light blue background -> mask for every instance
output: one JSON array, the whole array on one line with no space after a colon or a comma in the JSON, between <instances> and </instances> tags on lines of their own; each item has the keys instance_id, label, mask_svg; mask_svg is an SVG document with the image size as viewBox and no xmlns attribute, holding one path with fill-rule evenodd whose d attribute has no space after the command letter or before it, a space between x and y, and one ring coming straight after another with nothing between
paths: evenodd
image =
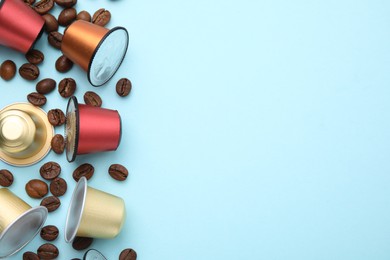
<instances>
[{"instance_id":1,"label":"light blue background","mask_svg":"<svg viewBox=\"0 0 390 260\"><path fill-rule=\"evenodd\" d=\"M60 259L81 258L82 253L74 251L63 239L64 220L74 183L70 174L80 163L91 162L97 170L89 185L123 197L126 201L128 217L122 233L115 240L96 240L92 247L101 251L110 259L116 259L122 249L132 247L138 252L139 260L256 259L341 259L390 259L390 168L389 163L390 131L390 2L382 0L366 1L352 1L210 0L185 1L79 0L77 9L93 12L101 7L109 8L113 17L108 27L125 26L130 34L130 47L124 63L112 81L100 88L90 86L84 73L78 67L63 76L54 70L54 63L60 53L49 46L44 36L36 47L46 52L46 61L41 65L42 77L53 77L58 81L64 77L73 77L78 81L77 97L81 100L86 90L96 91L103 99L104 107L118 109L123 118L123 140L117 152L80 157L75 163L69 164L64 157L52 153L39 164L26 168L16 168L0 164L13 172L16 180L11 189L32 205L38 205L40 201L29 199L23 187L29 179L39 177L38 168L48 160L59 161L64 169L61 176L68 181L69 190L62 200L61 209L49 215L47 224L59 225L62 237L54 243L61 249ZM26 101L26 95L35 89L35 84L23 80L18 76L10 82L0 81L1 107L13 102ZM108 177L107 168L111 163L123 163L131 171L126 183L119 183ZM134 84L130 97L120 98L115 93L115 82L122 77L129 77ZM45 111L58 107L64 110L67 102L57 92L49 93ZM23 55L0 47L0 60L13 59L19 67L24 61ZM22 251L37 249L44 241L38 237ZM61 126L55 132L64 133ZM20 253L11 259L22 258Z\"/></svg>"}]
</instances>

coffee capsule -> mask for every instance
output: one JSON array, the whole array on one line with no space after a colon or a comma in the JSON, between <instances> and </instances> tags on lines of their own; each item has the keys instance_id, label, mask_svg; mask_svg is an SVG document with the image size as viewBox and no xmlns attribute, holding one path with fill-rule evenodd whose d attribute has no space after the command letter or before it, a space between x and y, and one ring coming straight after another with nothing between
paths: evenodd
<instances>
[{"instance_id":1,"label":"coffee capsule","mask_svg":"<svg viewBox=\"0 0 390 260\"><path fill-rule=\"evenodd\" d=\"M65 131L66 147L66 152L67 160L70 162L74 161L77 155L116 150L120 143L122 130L121 129L121 119L118 111L82 104L78 104L77 98L73 96L69 99L67 107Z\"/></svg>"},{"instance_id":2,"label":"coffee capsule","mask_svg":"<svg viewBox=\"0 0 390 260\"><path fill-rule=\"evenodd\" d=\"M118 235L122 228L124 223L126 214L124 201L123 199L108 193L87 186L87 179L83 176L78 182L74 191L72 197L68 210L65 227L65 241L69 243L73 241L76 236L80 237L101 238L113 238Z\"/></svg>"},{"instance_id":3,"label":"coffee capsule","mask_svg":"<svg viewBox=\"0 0 390 260\"><path fill-rule=\"evenodd\" d=\"M87 251L84 255L83 260L106 260L105 256L101 253L98 251L94 249L91 249Z\"/></svg>"},{"instance_id":4,"label":"coffee capsule","mask_svg":"<svg viewBox=\"0 0 390 260\"><path fill-rule=\"evenodd\" d=\"M33 208L6 188L1 188L0 191L0 258L5 258L19 251L34 238L44 224L46 220L48 212L46 208L42 206L35 207Z\"/></svg>"},{"instance_id":5,"label":"coffee capsule","mask_svg":"<svg viewBox=\"0 0 390 260\"><path fill-rule=\"evenodd\" d=\"M47 115L42 109L27 103L15 103L0 110L0 159L9 164L15 166L27 166L36 163L45 157L50 150L51 145L50 143L54 133L54 127L48 122Z\"/></svg>"},{"instance_id":6,"label":"coffee capsule","mask_svg":"<svg viewBox=\"0 0 390 260\"><path fill-rule=\"evenodd\" d=\"M0 44L14 49L23 53L27 53L33 46L42 33L44 24L44 19L31 8L24 3L24 1L18 0L0 0Z\"/></svg>"},{"instance_id":7,"label":"coffee capsule","mask_svg":"<svg viewBox=\"0 0 390 260\"><path fill-rule=\"evenodd\" d=\"M61 47L63 54L87 72L89 82L94 86L101 86L111 79L120 66L126 54L128 46L129 38L127 30L122 27L116 27L110 30L101 26L81 20L77 20L68 26L64 32Z\"/></svg>"}]
</instances>

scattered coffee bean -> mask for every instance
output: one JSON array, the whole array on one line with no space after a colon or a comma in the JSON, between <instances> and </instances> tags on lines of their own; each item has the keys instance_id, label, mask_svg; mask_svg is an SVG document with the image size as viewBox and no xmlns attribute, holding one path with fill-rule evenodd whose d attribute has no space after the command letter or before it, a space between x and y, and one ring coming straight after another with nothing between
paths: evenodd
<instances>
[{"instance_id":1,"label":"scattered coffee bean","mask_svg":"<svg viewBox=\"0 0 390 260\"><path fill-rule=\"evenodd\" d=\"M54 179L50 184L50 191L54 196L59 197L65 194L67 190L67 184L65 180L61 178L57 177L59 178Z\"/></svg>"},{"instance_id":2,"label":"scattered coffee bean","mask_svg":"<svg viewBox=\"0 0 390 260\"><path fill-rule=\"evenodd\" d=\"M77 2L77 0L55 0L55 3L60 6L67 8L74 6Z\"/></svg>"},{"instance_id":3,"label":"scattered coffee bean","mask_svg":"<svg viewBox=\"0 0 390 260\"><path fill-rule=\"evenodd\" d=\"M42 245L38 248L37 252L40 259L55 259L59 256L59 252L58 248L54 245L50 243L47 243Z\"/></svg>"},{"instance_id":4,"label":"scattered coffee bean","mask_svg":"<svg viewBox=\"0 0 390 260\"><path fill-rule=\"evenodd\" d=\"M62 41L63 35L60 33L56 31L53 31L49 33L48 37L48 41L51 46L55 48L60 50L61 48Z\"/></svg>"},{"instance_id":5,"label":"scattered coffee bean","mask_svg":"<svg viewBox=\"0 0 390 260\"><path fill-rule=\"evenodd\" d=\"M123 165L119 164L112 164L109 168L109 170L108 171L110 176L116 180L121 181L123 181L127 179L128 175L128 171Z\"/></svg>"},{"instance_id":6,"label":"scattered coffee bean","mask_svg":"<svg viewBox=\"0 0 390 260\"><path fill-rule=\"evenodd\" d=\"M41 201L40 205L46 207L48 211L48 212L52 212L58 209L59 208L61 204L60 199L54 196L50 196L45 198Z\"/></svg>"},{"instance_id":7,"label":"scattered coffee bean","mask_svg":"<svg viewBox=\"0 0 390 260\"><path fill-rule=\"evenodd\" d=\"M45 21L45 31L48 33L55 31L57 31L59 26L58 23L57 19L51 14L48 13L42 16L42 17Z\"/></svg>"},{"instance_id":8,"label":"scattered coffee bean","mask_svg":"<svg viewBox=\"0 0 390 260\"><path fill-rule=\"evenodd\" d=\"M28 52L27 52L25 56L28 62L32 64L37 65L43 62L44 58L44 54L40 51L35 49L33 49Z\"/></svg>"},{"instance_id":9,"label":"scattered coffee bean","mask_svg":"<svg viewBox=\"0 0 390 260\"><path fill-rule=\"evenodd\" d=\"M35 4L34 9L38 14L43 15L49 12L54 6L54 1L52 0L41 0Z\"/></svg>"},{"instance_id":10,"label":"scattered coffee bean","mask_svg":"<svg viewBox=\"0 0 390 260\"><path fill-rule=\"evenodd\" d=\"M76 9L72 8L67 8L63 10L62 10L60 14L59 13L58 21L59 25L66 26L70 25L76 18L77 17L77 13Z\"/></svg>"},{"instance_id":11,"label":"scattered coffee bean","mask_svg":"<svg viewBox=\"0 0 390 260\"><path fill-rule=\"evenodd\" d=\"M34 180L30 180L25 186L25 189L28 195L32 198L43 198L48 192L48 185L44 182L40 180L36 179L32 179Z\"/></svg>"},{"instance_id":12,"label":"scattered coffee bean","mask_svg":"<svg viewBox=\"0 0 390 260\"><path fill-rule=\"evenodd\" d=\"M69 71L73 66L73 62L65 56L63 55L56 60L55 66L57 71L64 73Z\"/></svg>"},{"instance_id":13,"label":"scattered coffee bean","mask_svg":"<svg viewBox=\"0 0 390 260\"><path fill-rule=\"evenodd\" d=\"M49 123L54 126L60 126L64 124L66 120L66 118L64 112L60 109L52 109L48 111L48 115L47 113Z\"/></svg>"},{"instance_id":14,"label":"scattered coffee bean","mask_svg":"<svg viewBox=\"0 0 390 260\"><path fill-rule=\"evenodd\" d=\"M60 175L61 171L61 168L59 164L55 162L51 161L44 164L40 167L40 176L46 180L52 180L56 178Z\"/></svg>"},{"instance_id":15,"label":"scattered coffee bean","mask_svg":"<svg viewBox=\"0 0 390 260\"><path fill-rule=\"evenodd\" d=\"M91 16L88 11L82 10L84 11L79 12L76 18L78 20L83 20L89 22L91 22Z\"/></svg>"},{"instance_id":16,"label":"scattered coffee bean","mask_svg":"<svg viewBox=\"0 0 390 260\"><path fill-rule=\"evenodd\" d=\"M47 241L53 241L58 238L59 232L59 231L57 227L53 225L47 225L41 229L40 234L41 238Z\"/></svg>"},{"instance_id":17,"label":"scattered coffee bean","mask_svg":"<svg viewBox=\"0 0 390 260\"><path fill-rule=\"evenodd\" d=\"M9 60L7 60L3 62L0 67L0 74L1 78L5 80L9 80L13 78L15 76L16 72L16 65L13 61Z\"/></svg>"},{"instance_id":18,"label":"scattered coffee bean","mask_svg":"<svg viewBox=\"0 0 390 260\"><path fill-rule=\"evenodd\" d=\"M13 183L14 179L13 175L10 171L5 169L1 169L0 172L0 186L7 187L11 186Z\"/></svg>"},{"instance_id":19,"label":"scattered coffee bean","mask_svg":"<svg viewBox=\"0 0 390 260\"><path fill-rule=\"evenodd\" d=\"M39 70L39 69L36 65L28 63L24 63L19 69L19 73L21 76L23 78L27 80L34 80L38 78L40 73Z\"/></svg>"},{"instance_id":20,"label":"scattered coffee bean","mask_svg":"<svg viewBox=\"0 0 390 260\"><path fill-rule=\"evenodd\" d=\"M76 83L74 79L70 78L64 78L64 79L60 81L58 89L59 93L62 97L67 98L73 95L76 89Z\"/></svg>"},{"instance_id":21,"label":"scattered coffee bean","mask_svg":"<svg viewBox=\"0 0 390 260\"><path fill-rule=\"evenodd\" d=\"M116 85L116 91L119 96L123 97L127 96L130 92L132 88L132 84L130 80L126 78L123 78L119 80Z\"/></svg>"},{"instance_id":22,"label":"scattered coffee bean","mask_svg":"<svg viewBox=\"0 0 390 260\"><path fill-rule=\"evenodd\" d=\"M65 146L65 141L63 136L59 134L55 134L51 141L51 146L53 151L57 154L62 154L64 152Z\"/></svg>"},{"instance_id":23,"label":"scattered coffee bean","mask_svg":"<svg viewBox=\"0 0 390 260\"><path fill-rule=\"evenodd\" d=\"M83 237L75 237L75 238L72 243L72 246L75 250L79 250L78 251L86 249L91 246L92 242L93 242L93 238Z\"/></svg>"},{"instance_id":24,"label":"scattered coffee bean","mask_svg":"<svg viewBox=\"0 0 390 260\"><path fill-rule=\"evenodd\" d=\"M120 253L119 260L136 260L137 258L137 254L133 249L127 248L129 249L125 249Z\"/></svg>"},{"instance_id":25,"label":"scattered coffee bean","mask_svg":"<svg viewBox=\"0 0 390 260\"><path fill-rule=\"evenodd\" d=\"M84 100L85 104L97 107L101 107L102 105L102 100L100 96L96 93L92 91L87 91L84 95Z\"/></svg>"},{"instance_id":26,"label":"scattered coffee bean","mask_svg":"<svg viewBox=\"0 0 390 260\"><path fill-rule=\"evenodd\" d=\"M91 164L87 163L81 165L74 170L73 175L74 180L78 182L81 177L86 177L87 181L88 180L93 176L94 172L94 168Z\"/></svg>"},{"instance_id":27,"label":"scattered coffee bean","mask_svg":"<svg viewBox=\"0 0 390 260\"><path fill-rule=\"evenodd\" d=\"M36 106L42 106L46 104L47 100L45 96L36 92L35 92L28 94L27 99L30 103Z\"/></svg>"},{"instance_id":28,"label":"scattered coffee bean","mask_svg":"<svg viewBox=\"0 0 390 260\"><path fill-rule=\"evenodd\" d=\"M23 260L39 260L39 256L36 254L30 251L28 251L24 253L22 257Z\"/></svg>"},{"instance_id":29,"label":"scattered coffee bean","mask_svg":"<svg viewBox=\"0 0 390 260\"><path fill-rule=\"evenodd\" d=\"M36 84L36 91L41 94L47 94L54 90L56 86L56 81L52 79L48 78L47 78L40 81Z\"/></svg>"},{"instance_id":30,"label":"scattered coffee bean","mask_svg":"<svg viewBox=\"0 0 390 260\"><path fill-rule=\"evenodd\" d=\"M111 17L111 13L103 8L97 10L94 14L92 18L92 23L97 24L95 25L105 26L110 21Z\"/></svg>"}]
</instances>

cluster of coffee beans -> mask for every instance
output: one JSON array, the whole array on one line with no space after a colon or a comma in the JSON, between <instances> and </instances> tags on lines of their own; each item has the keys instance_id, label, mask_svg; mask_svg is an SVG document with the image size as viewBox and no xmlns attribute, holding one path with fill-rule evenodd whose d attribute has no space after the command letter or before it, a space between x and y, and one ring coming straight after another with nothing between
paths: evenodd
<instances>
[{"instance_id":1,"label":"cluster of coffee beans","mask_svg":"<svg viewBox=\"0 0 390 260\"><path fill-rule=\"evenodd\" d=\"M44 28L48 35L48 41L50 45L56 49L61 50L63 34L58 31L60 25L61 26L66 27L76 20L82 20L93 23L100 26L104 26L108 24L111 19L111 13L107 10L103 8L97 10L92 17L88 11L83 10L78 13L75 7L77 3L77 0L42 0L36 3L32 0L25 0L26 4L33 8L37 13L41 15L45 22ZM73 65L73 62L62 54L55 62L55 67L58 72L65 73L72 69ZM58 18L49 13L53 8L55 4L63 8L58 17Z\"/></svg>"},{"instance_id":2,"label":"cluster of coffee beans","mask_svg":"<svg viewBox=\"0 0 390 260\"><path fill-rule=\"evenodd\" d=\"M61 204L59 197L63 196L67 190L67 183L63 178L59 177L61 173L61 167L58 163L51 161L43 164L39 170L40 176L45 180L33 179L27 182L25 186L26 193L32 198L38 199L42 199L42 200L40 205L47 208L49 213L58 209ZM52 243L45 243L38 248L36 253L30 251L23 253L23 259L54 259L58 257L59 253L59 249ZM84 163L77 167L73 172L73 179L77 182L82 176L90 180L94 174L95 169L90 163ZM123 181L127 179L128 175L128 171L126 167L120 164L111 164L108 169L108 174L114 179L118 181ZM41 238L47 242L51 242L56 240L59 234L59 231L57 227L53 225L47 225L42 228L40 232ZM72 243L72 247L76 250L84 250L90 247L93 242L93 238L83 237L76 237ZM0 185L4 187L8 187L12 185L14 180L13 174L8 169L0 169ZM135 260L137 256L136 252L132 249L125 249L120 254L119 259L128 260ZM50 191L52 195L45 197ZM49 186L44 180L50 181Z\"/></svg>"},{"instance_id":3,"label":"cluster of coffee beans","mask_svg":"<svg viewBox=\"0 0 390 260\"><path fill-rule=\"evenodd\" d=\"M46 207L48 210L48 212L52 212L56 210L60 207L61 203L59 198L65 194L67 190L67 182L63 178L59 177L61 171L61 167L58 163L50 161L46 163L41 166L39 171L42 178L47 181L51 181L49 185L43 180L35 179L28 181L25 187L26 192L31 198L42 199L41 204L39 205ZM52 194L52 196L45 197L49 192L49 190Z\"/></svg>"},{"instance_id":4,"label":"cluster of coffee beans","mask_svg":"<svg viewBox=\"0 0 390 260\"><path fill-rule=\"evenodd\" d=\"M44 180L51 181L48 189L48 185L44 181L37 179L33 179L28 182L25 187L26 192L30 197L39 199L43 198L40 205L47 208L48 212L52 212L59 208L61 204L59 197L65 194L67 190L67 184L65 180L59 177L61 170L61 166L57 163L52 161L46 163L41 166L39 171L40 175ZM29 251L23 254L23 259L54 259L58 257L59 251L55 245L51 243L45 243L38 248L37 253ZM94 167L88 162L77 167L73 173L73 179L77 182L81 177L85 177L89 180L94 174ZM108 174L114 179L120 181L124 181L128 176L128 170L122 164L111 164L108 170ZM56 240L59 234L59 231L57 227L53 225L47 225L42 228L40 232L41 238L49 242ZM91 246L94 238L80 237L76 237L71 246L76 250L84 250ZM7 187L11 186L14 180L13 174L8 169L2 169L0 172L0 186ZM125 249L120 253L119 260L136 260L137 256L136 252L132 249ZM45 197L49 191L54 195L52 196Z\"/></svg>"},{"instance_id":5,"label":"cluster of coffee beans","mask_svg":"<svg viewBox=\"0 0 390 260\"><path fill-rule=\"evenodd\" d=\"M56 49L61 50L63 34L59 30L60 26L66 27L76 20L83 20L101 26L105 26L111 21L111 13L103 7L92 14L85 10L78 12L75 8L77 0L26 0L22 0L42 17L45 22L44 29L47 34L47 38L49 45ZM60 177L61 167L58 163L51 161L42 165L39 171L42 179L35 178L27 182L25 186L26 193L32 198L41 199L40 205L46 207L50 213L56 210L61 206L60 197L66 193L68 186L66 181ZM11 60L6 60L0 64L0 77L4 80L8 81L14 78L17 72L24 79L31 82L35 81L43 74L38 66L44 62L45 56L43 52L33 48L25 56L26 62L19 67ZM58 82L51 78L44 78L35 84L35 91L27 95L27 99L31 104L41 107L47 103L46 95L57 89L61 97L68 98L75 94L77 87L76 81L70 77L65 77ZM56 240L59 235L59 229L53 225L47 225L42 228L40 234L41 238L48 242L41 245L36 252L27 252L23 253L23 259L56 259L59 255L59 250L52 242ZM74 169L72 177L76 182L83 176L89 180L93 177L95 169L91 164L85 163ZM66 116L62 110L58 108L49 109L47 116L49 123L55 127L62 126L66 120ZM128 176L128 170L122 164L111 164L108 170L108 174L117 181L125 181ZM116 93L121 97L128 96L133 88L130 79L122 78L116 82ZM54 68L61 73L68 73L73 67L73 62L64 55L60 55L56 60ZM87 91L84 95L85 104L98 107L102 107L103 101L98 94L92 91ZM65 140L62 135L56 134L51 141L52 150L58 154L63 154L65 147ZM90 247L93 242L93 238L76 237L71 246L76 250L84 250ZM8 170L3 168L0 172L0 187L10 187L14 181L14 175ZM119 260L136 260L138 254L132 249L126 248L119 255ZM50 13L55 4L63 8L57 18Z\"/></svg>"},{"instance_id":6,"label":"cluster of coffee beans","mask_svg":"<svg viewBox=\"0 0 390 260\"><path fill-rule=\"evenodd\" d=\"M66 117L64 113L61 109L57 108L48 111L47 115L49 123L55 127L60 126L64 124L66 120ZM55 134L52 139L51 142L51 147L53 151L57 154L61 154L64 152L65 146L65 141L64 137L60 134Z\"/></svg>"},{"instance_id":7,"label":"cluster of coffee beans","mask_svg":"<svg viewBox=\"0 0 390 260\"><path fill-rule=\"evenodd\" d=\"M42 16L45 21L44 29L48 34L47 40L51 46L59 50L61 49L63 34L58 31L59 26L67 26L76 20L82 20L93 23L100 26L105 26L111 21L111 14L108 10L101 8L94 12L92 16L88 11L84 10L78 12L75 8L78 0L43 0L36 2L33 0L24 0L25 3ZM44 55L40 50L32 49L25 56L28 63L23 64L19 69L19 73L21 77L27 80L32 81L36 80L40 75L40 71L37 65L41 64L44 60ZM43 106L48 101L44 95L52 91L56 86L56 82L51 79L45 79L37 83L36 92L31 93L27 96L27 100L34 105L39 106ZM66 78L61 80L58 87L58 91L62 97L67 98L73 95L76 89L76 83L74 79L70 78ZM15 76L17 68L16 64L10 60L6 60L1 64L0 71L0 77L6 80L10 80ZM56 70L62 73L68 72L73 66L73 62L62 54L55 62L55 66ZM123 97L129 94L132 86L130 80L123 78L118 81L116 85L116 91L118 95ZM90 93L86 92L84 98L87 104L101 106L101 97L94 98L97 94L91 100ZM58 17L58 19L50 13L55 4L63 8Z\"/></svg>"}]
</instances>

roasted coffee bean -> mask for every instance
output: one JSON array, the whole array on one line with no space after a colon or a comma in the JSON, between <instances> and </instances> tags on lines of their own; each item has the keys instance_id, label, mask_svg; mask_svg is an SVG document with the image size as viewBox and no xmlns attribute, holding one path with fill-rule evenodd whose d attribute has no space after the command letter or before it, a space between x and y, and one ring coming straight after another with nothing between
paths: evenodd
<instances>
[{"instance_id":1,"label":"roasted coffee bean","mask_svg":"<svg viewBox=\"0 0 390 260\"><path fill-rule=\"evenodd\" d=\"M24 0L25 3L31 6L32 5L35 3L35 0Z\"/></svg>"},{"instance_id":2,"label":"roasted coffee bean","mask_svg":"<svg viewBox=\"0 0 390 260\"><path fill-rule=\"evenodd\" d=\"M67 8L74 6L77 2L77 0L55 0L56 4L61 6Z\"/></svg>"},{"instance_id":3,"label":"roasted coffee bean","mask_svg":"<svg viewBox=\"0 0 390 260\"><path fill-rule=\"evenodd\" d=\"M129 249L125 249L120 253L119 260L136 260L137 258L137 254L133 249L127 248Z\"/></svg>"},{"instance_id":4,"label":"roasted coffee bean","mask_svg":"<svg viewBox=\"0 0 390 260\"><path fill-rule=\"evenodd\" d=\"M45 198L41 201L40 205L46 207L48 211L48 212L52 212L58 209L59 208L61 204L60 199L54 196L50 196Z\"/></svg>"},{"instance_id":5,"label":"roasted coffee bean","mask_svg":"<svg viewBox=\"0 0 390 260\"><path fill-rule=\"evenodd\" d=\"M28 52L27 52L25 56L28 62L35 65L42 63L44 59L44 55L41 51L34 49L33 49Z\"/></svg>"},{"instance_id":6,"label":"roasted coffee bean","mask_svg":"<svg viewBox=\"0 0 390 260\"><path fill-rule=\"evenodd\" d=\"M70 78L64 78L64 79L60 81L58 89L59 93L62 97L67 98L73 95L76 89L76 83L74 79Z\"/></svg>"},{"instance_id":7,"label":"roasted coffee bean","mask_svg":"<svg viewBox=\"0 0 390 260\"><path fill-rule=\"evenodd\" d=\"M28 195L32 198L43 198L48 192L48 185L44 182L40 180L36 179L32 179L34 180L30 180L25 186L25 189Z\"/></svg>"},{"instance_id":8,"label":"roasted coffee bean","mask_svg":"<svg viewBox=\"0 0 390 260\"><path fill-rule=\"evenodd\" d=\"M58 238L59 232L59 231L57 227L53 225L47 225L41 229L40 234L41 238L47 241L53 241Z\"/></svg>"},{"instance_id":9,"label":"roasted coffee bean","mask_svg":"<svg viewBox=\"0 0 390 260\"><path fill-rule=\"evenodd\" d=\"M65 194L67 190L67 184L65 180L61 178L55 178L50 184L50 191L54 196L59 197Z\"/></svg>"},{"instance_id":10,"label":"roasted coffee bean","mask_svg":"<svg viewBox=\"0 0 390 260\"><path fill-rule=\"evenodd\" d=\"M7 187L11 186L13 183L14 179L13 175L10 171L5 169L1 169L0 172L0 186Z\"/></svg>"},{"instance_id":11,"label":"roasted coffee bean","mask_svg":"<svg viewBox=\"0 0 390 260\"><path fill-rule=\"evenodd\" d=\"M111 17L111 13L103 8L97 10L94 14L92 18L92 23L97 24L95 25L105 26L110 21Z\"/></svg>"},{"instance_id":12,"label":"roasted coffee bean","mask_svg":"<svg viewBox=\"0 0 390 260\"><path fill-rule=\"evenodd\" d=\"M74 180L78 182L81 177L86 177L87 181L88 180L93 176L94 172L94 168L91 164L87 163L81 165L74 170L73 175Z\"/></svg>"},{"instance_id":13,"label":"roasted coffee bean","mask_svg":"<svg viewBox=\"0 0 390 260\"><path fill-rule=\"evenodd\" d=\"M48 41L51 46L55 48L60 50L61 48L62 41L63 35L60 33L56 31L53 31L49 33L48 37Z\"/></svg>"},{"instance_id":14,"label":"roasted coffee bean","mask_svg":"<svg viewBox=\"0 0 390 260\"><path fill-rule=\"evenodd\" d=\"M57 31L59 26L58 23L57 19L52 15L48 13L48 14L43 15L42 17L45 21L45 31L48 33L55 31Z\"/></svg>"},{"instance_id":15,"label":"roasted coffee bean","mask_svg":"<svg viewBox=\"0 0 390 260\"><path fill-rule=\"evenodd\" d=\"M39 256L36 254L30 251L26 252L25 252L22 257L23 260L39 260Z\"/></svg>"},{"instance_id":16,"label":"roasted coffee bean","mask_svg":"<svg viewBox=\"0 0 390 260\"><path fill-rule=\"evenodd\" d=\"M60 109L52 109L48 111L48 115L47 113L49 123L54 126L60 126L64 124L66 119L64 112Z\"/></svg>"},{"instance_id":17,"label":"roasted coffee bean","mask_svg":"<svg viewBox=\"0 0 390 260\"><path fill-rule=\"evenodd\" d=\"M57 154L62 154L64 152L65 146L65 141L63 136L59 134L55 134L51 141L51 147L53 151Z\"/></svg>"},{"instance_id":18,"label":"roasted coffee bean","mask_svg":"<svg viewBox=\"0 0 390 260\"><path fill-rule=\"evenodd\" d=\"M50 243L47 243L42 245L38 248L37 252L40 259L55 259L59 256L59 252L58 248L54 245Z\"/></svg>"},{"instance_id":19,"label":"roasted coffee bean","mask_svg":"<svg viewBox=\"0 0 390 260\"><path fill-rule=\"evenodd\" d=\"M109 170L108 171L110 176L116 180L121 181L123 181L127 179L128 175L128 171L123 165L119 164L112 164L109 168Z\"/></svg>"},{"instance_id":20,"label":"roasted coffee bean","mask_svg":"<svg viewBox=\"0 0 390 260\"><path fill-rule=\"evenodd\" d=\"M39 69L36 65L28 63L24 63L19 69L19 73L21 76L23 78L27 80L34 80L38 78L40 73L39 70Z\"/></svg>"},{"instance_id":21,"label":"roasted coffee bean","mask_svg":"<svg viewBox=\"0 0 390 260\"><path fill-rule=\"evenodd\" d=\"M36 84L36 91L41 94L47 94L54 90L56 86L56 81L52 79L48 78L47 78L40 81Z\"/></svg>"},{"instance_id":22,"label":"roasted coffee bean","mask_svg":"<svg viewBox=\"0 0 390 260\"><path fill-rule=\"evenodd\" d=\"M89 22L91 22L91 16L88 11L82 10L84 11L79 12L76 18L76 20L83 20Z\"/></svg>"},{"instance_id":23,"label":"roasted coffee bean","mask_svg":"<svg viewBox=\"0 0 390 260\"><path fill-rule=\"evenodd\" d=\"M13 61L9 60L7 60L3 62L0 67L0 74L1 78L5 80L9 80L13 78L15 76L16 72L16 65Z\"/></svg>"},{"instance_id":24,"label":"roasted coffee bean","mask_svg":"<svg viewBox=\"0 0 390 260\"><path fill-rule=\"evenodd\" d=\"M116 85L116 91L119 96L123 97L127 96L130 92L132 88L132 84L130 80L126 78L123 78L119 80Z\"/></svg>"},{"instance_id":25,"label":"roasted coffee bean","mask_svg":"<svg viewBox=\"0 0 390 260\"><path fill-rule=\"evenodd\" d=\"M59 25L66 26L70 25L76 18L77 17L77 13L76 9L72 8L67 8L63 10L62 10L58 17L58 21Z\"/></svg>"},{"instance_id":26,"label":"roasted coffee bean","mask_svg":"<svg viewBox=\"0 0 390 260\"><path fill-rule=\"evenodd\" d=\"M101 107L102 105L102 100L98 94L92 91L87 91L84 95L84 100L85 104L97 107Z\"/></svg>"},{"instance_id":27,"label":"roasted coffee bean","mask_svg":"<svg viewBox=\"0 0 390 260\"><path fill-rule=\"evenodd\" d=\"M41 0L35 4L34 9L38 14L43 15L49 12L54 6L54 1L52 0Z\"/></svg>"},{"instance_id":28,"label":"roasted coffee bean","mask_svg":"<svg viewBox=\"0 0 390 260\"><path fill-rule=\"evenodd\" d=\"M73 62L65 56L63 55L56 60L55 66L57 71L64 73L64 72L68 72L73 66Z\"/></svg>"},{"instance_id":29,"label":"roasted coffee bean","mask_svg":"<svg viewBox=\"0 0 390 260\"><path fill-rule=\"evenodd\" d=\"M35 92L28 94L27 99L30 103L36 106L42 106L46 104L47 100L45 96L36 92Z\"/></svg>"},{"instance_id":30,"label":"roasted coffee bean","mask_svg":"<svg viewBox=\"0 0 390 260\"><path fill-rule=\"evenodd\" d=\"M44 164L40 167L40 173L41 177L47 180L52 180L56 178L60 175L61 171L61 168L59 164L55 162L51 161Z\"/></svg>"},{"instance_id":31,"label":"roasted coffee bean","mask_svg":"<svg viewBox=\"0 0 390 260\"><path fill-rule=\"evenodd\" d=\"M92 242L93 242L93 238L83 237L75 237L75 238L72 243L72 247L76 250L82 250L86 249L91 246Z\"/></svg>"}]
</instances>

